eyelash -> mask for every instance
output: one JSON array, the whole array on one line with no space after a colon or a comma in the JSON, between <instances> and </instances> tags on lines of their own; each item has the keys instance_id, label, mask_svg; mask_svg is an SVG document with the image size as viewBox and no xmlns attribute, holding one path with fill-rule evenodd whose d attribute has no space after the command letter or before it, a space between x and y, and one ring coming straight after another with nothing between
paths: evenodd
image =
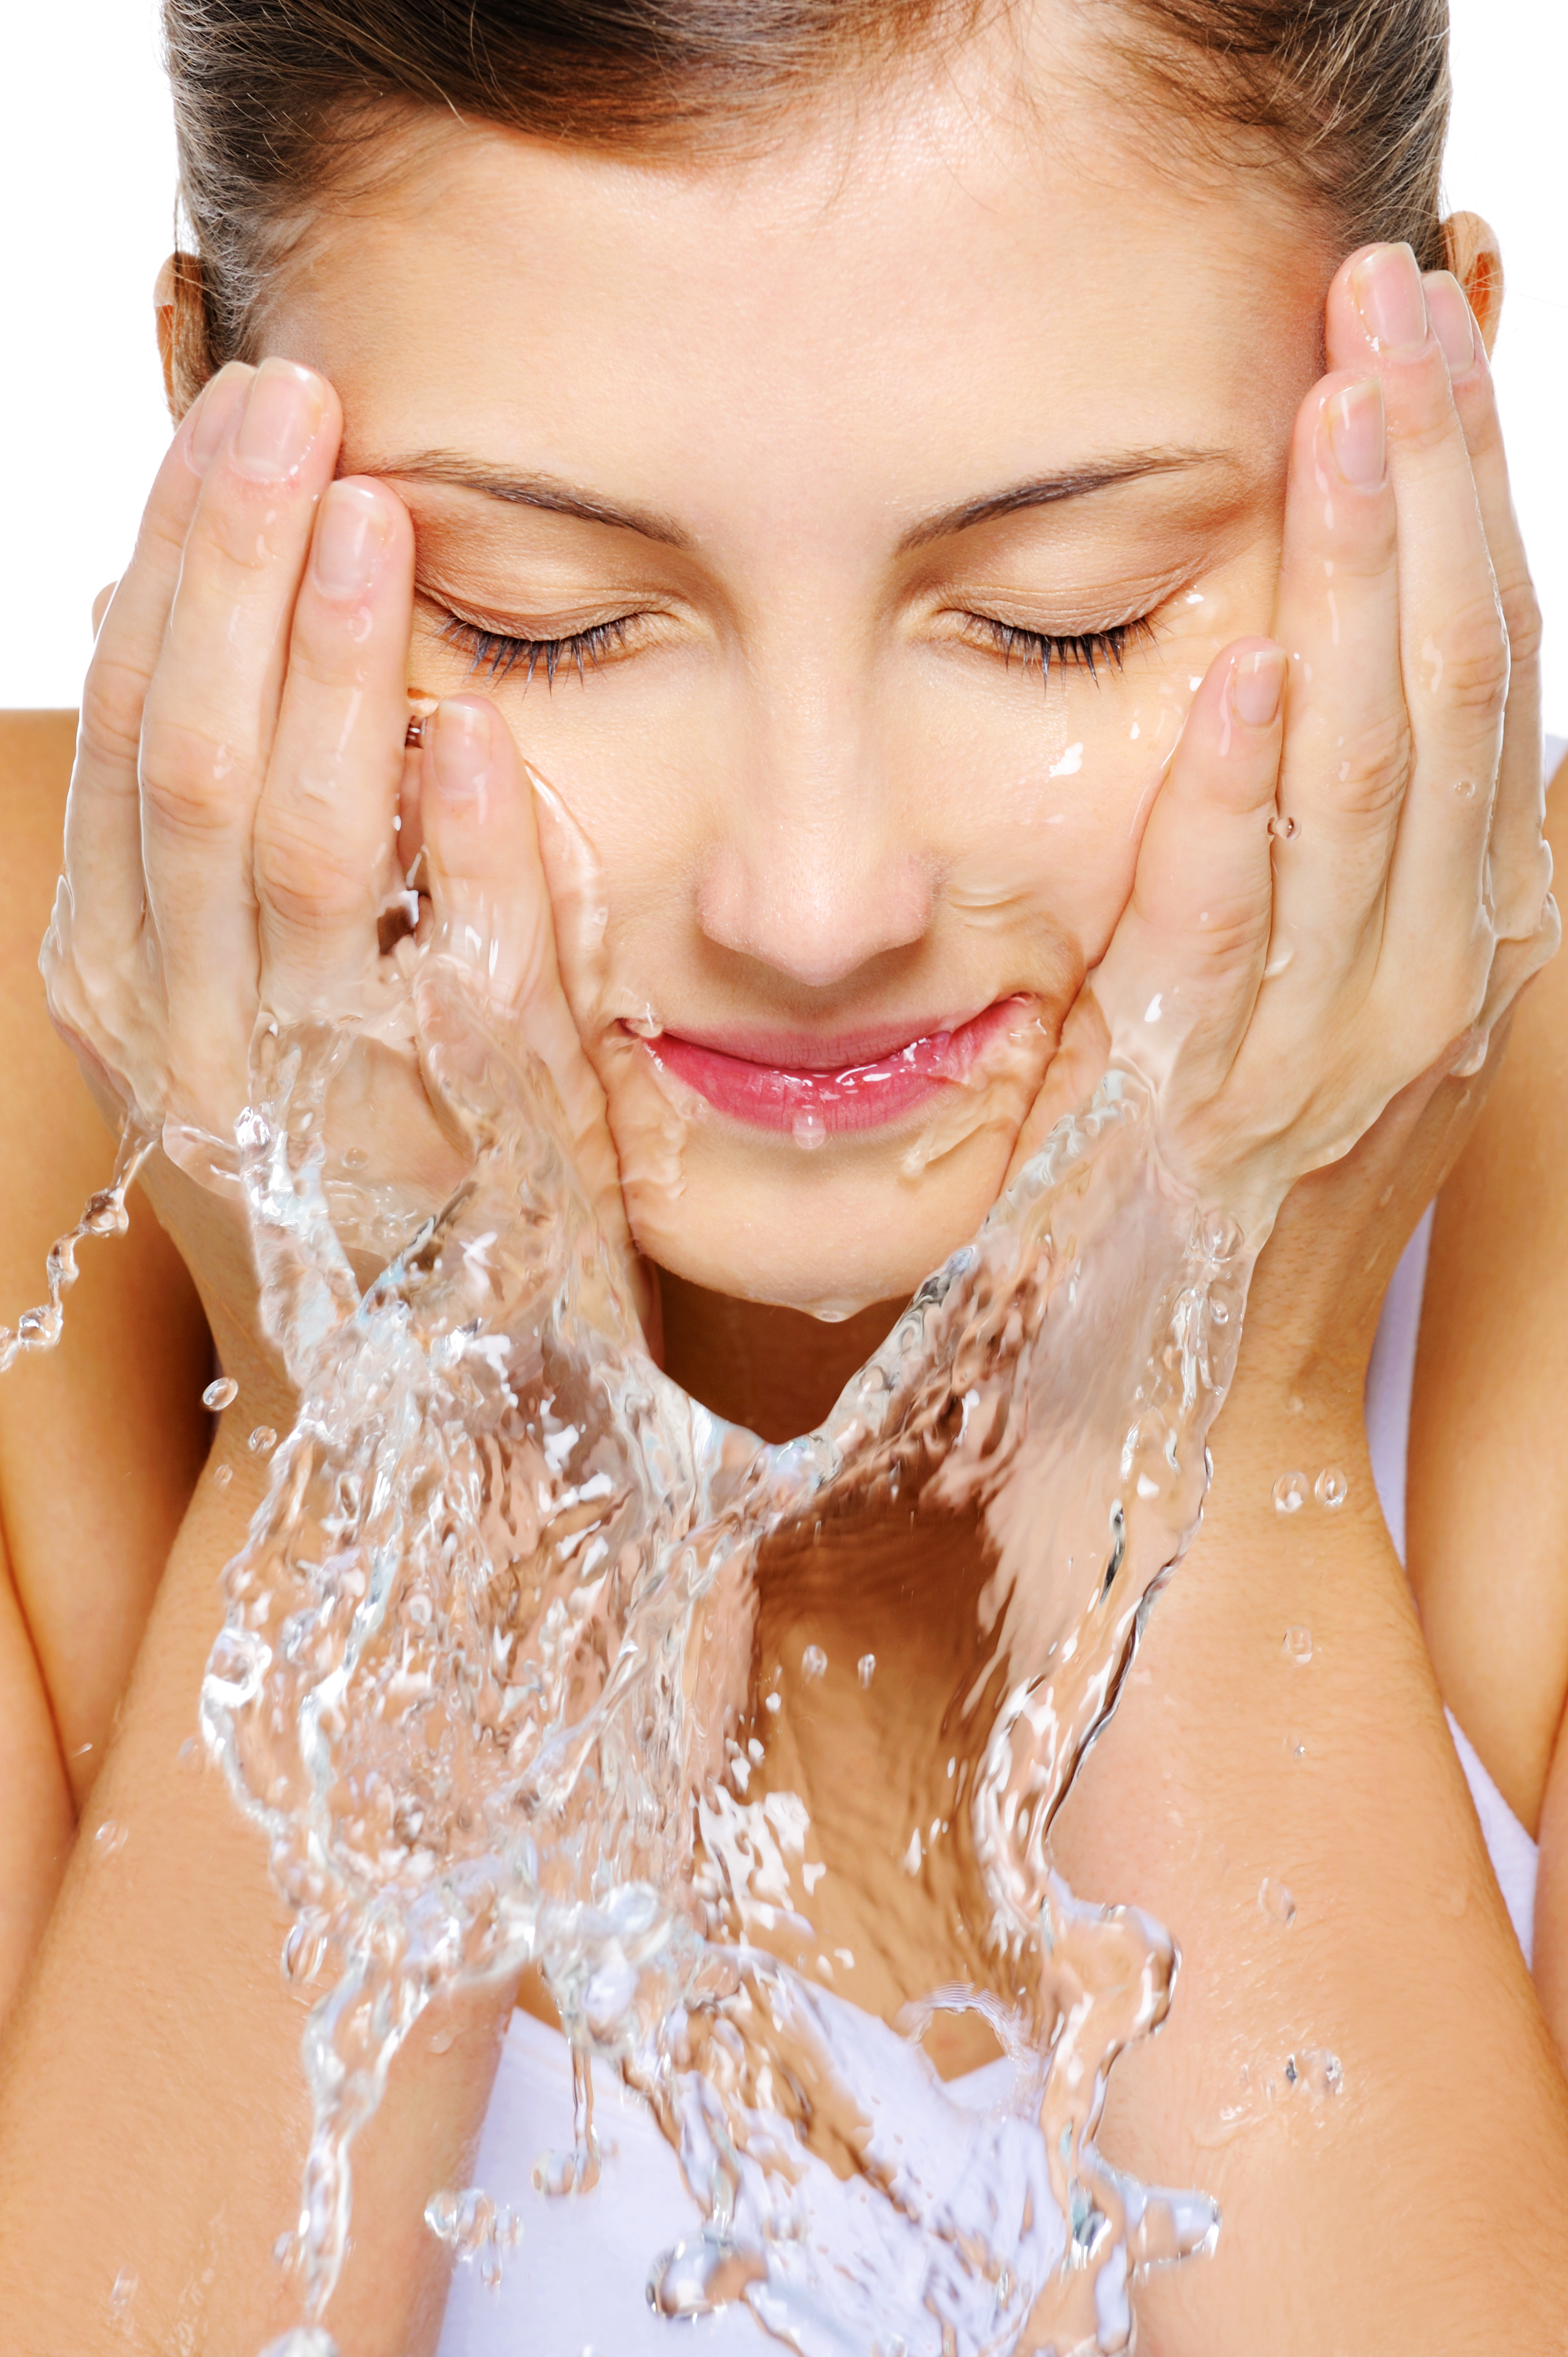
<instances>
[{"instance_id":1,"label":"eyelash","mask_svg":"<svg viewBox=\"0 0 1568 2357\"><path fill-rule=\"evenodd\" d=\"M1122 671L1128 648L1152 640L1154 633L1147 619L1133 620L1093 632L1061 636L1031 630L983 616L972 616L969 619L990 637L1008 667L1016 657L1026 671L1033 664L1040 668L1043 685L1047 684L1052 668L1086 670L1098 683L1097 656L1110 670Z\"/></svg>"},{"instance_id":2,"label":"eyelash","mask_svg":"<svg viewBox=\"0 0 1568 2357\"><path fill-rule=\"evenodd\" d=\"M496 632L451 614L442 627L442 639L470 654L470 673L487 672L491 683L506 678L521 664L527 685L542 664L549 686L564 662L575 666L579 679L623 645L635 617L621 617L563 637L532 639ZM1042 633L977 614L968 619L989 636L1008 667L1017 658L1026 673L1033 665L1039 667L1045 686L1053 670L1086 670L1098 683L1097 661L1120 673L1129 647L1153 639L1147 620L1133 620L1092 632L1066 635Z\"/></svg>"},{"instance_id":3,"label":"eyelash","mask_svg":"<svg viewBox=\"0 0 1568 2357\"><path fill-rule=\"evenodd\" d=\"M563 662L574 665L581 680L588 667L596 667L607 655L623 645L635 616L621 617L560 638L531 639L492 631L452 615L444 623L441 634L446 642L469 652L471 673L485 670L492 683L507 677L521 665L525 666L525 684L530 683L542 664L550 686Z\"/></svg>"}]
</instances>

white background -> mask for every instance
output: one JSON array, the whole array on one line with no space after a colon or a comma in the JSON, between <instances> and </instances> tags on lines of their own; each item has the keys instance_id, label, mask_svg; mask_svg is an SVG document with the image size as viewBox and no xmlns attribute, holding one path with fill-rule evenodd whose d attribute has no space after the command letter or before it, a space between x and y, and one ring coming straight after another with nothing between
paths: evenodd
<instances>
[{"instance_id":1,"label":"white background","mask_svg":"<svg viewBox=\"0 0 1568 2357\"><path fill-rule=\"evenodd\" d=\"M167 429L151 324L151 292L157 264L171 244L175 172L169 103L157 60L154 0L77 0L71 7L11 5L5 43L8 102L0 154L0 221L5 222L6 346L0 373L0 448L8 453L0 566L0 707L74 705L86 657L92 594L122 569ZM1485 212L1501 234L1509 287L1497 367L1516 491L1547 619L1547 728L1568 735L1568 471L1560 454L1568 412L1568 180L1561 132L1568 94L1568 0L1452 0L1456 103L1446 178L1450 203Z\"/></svg>"}]
</instances>

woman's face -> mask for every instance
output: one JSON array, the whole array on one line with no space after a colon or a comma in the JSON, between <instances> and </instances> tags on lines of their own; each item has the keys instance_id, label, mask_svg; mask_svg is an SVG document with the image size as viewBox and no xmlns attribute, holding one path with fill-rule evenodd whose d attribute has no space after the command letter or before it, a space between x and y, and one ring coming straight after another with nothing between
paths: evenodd
<instances>
[{"instance_id":1,"label":"woman's face","mask_svg":"<svg viewBox=\"0 0 1568 2357\"><path fill-rule=\"evenodd\" d=\"M414 515L420 567L410 683L431 694L483 685L567 815L544 826L573 1011L605 1085L638 1240L657 1263L707 1288L834 1314L904 1293L977 1226L997 1192L1065 1012L1127 900L1144 815L1198 676L1225 641L1270 624L1290 418L1320 366L1321 303L1336 258L1260 179L1183 195L1101 98L1027 95L978 48L878 97L826 105L751 162L651 162L460 129L436 135L393 194L335 215L269 323L268 342L330 376L347 413L343 469L385 475Z\"/></svg>"}]
</instances>

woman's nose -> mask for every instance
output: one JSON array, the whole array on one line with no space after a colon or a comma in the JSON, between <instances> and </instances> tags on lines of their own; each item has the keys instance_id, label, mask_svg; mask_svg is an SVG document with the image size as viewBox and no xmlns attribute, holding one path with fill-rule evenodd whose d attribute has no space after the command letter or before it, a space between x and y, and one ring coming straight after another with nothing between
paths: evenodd
<instances>
[{"instance_id":1,"label":"woman's nose","mask_svg":"<svg viewBox=\"0 0 1568 2357\"><path fill-rule=\"evenodd\" d=\"M709 939L812 989L840 985L874 960L918 941L930 924L933 908L932 860L908 823L908 798L898 796L862 729L830 731L821 726L779 731L727 798L704 864L698 899L698 920Z\"/></svg>"}]
</instances>

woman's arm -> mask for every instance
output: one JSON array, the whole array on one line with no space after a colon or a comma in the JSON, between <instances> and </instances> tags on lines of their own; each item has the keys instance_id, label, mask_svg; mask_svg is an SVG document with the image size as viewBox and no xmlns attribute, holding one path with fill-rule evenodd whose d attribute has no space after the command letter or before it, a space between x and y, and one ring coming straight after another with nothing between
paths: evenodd
<instances>
[{"instance_id":1,"label":"woman's arm","mask_svg":"<svg viewBox=\"0 0 1568 2357\"><path fill-rule=\"evenodd\" d=\"M9 1798L0 1828L0 2017L4 2014L51 1903L73 1835L75 1813L91 1789L165 1563L208 1447L208 1420L199 1402L211 1354L204 1320L184 1266L140 1195L133 1195L130 1235L113 1243L88 1244L59 1350L21 1359L0 1385L0 1779ZM107 1178L115 1148L49 1018L36 958L59 876L65 802L76 728L72 713L0 715L0 835L6 845L7 920L0 943L0 1321L9 1326L43 1294L46 1251Z\"/></svg>"},{"instance_id":2,"label":"woman's arm","mask_svg":"<svg viewBox=\"0 0 1568 2357\"><path fill-rule=\"evenodd\" d=\"M1520 1000L1507 1058L1471 1141L1437 1201L1412 1414L1407 1514L1411 1576L1443 1693L1517 1815L1542 1840L1536 1926L1536 1975L1560 2045L1568 2052L1568 1746L1563 1736L1568 1685L1568 1452L1563 1440L1563 1399L1568 1391L1568 959L1558 957ZM1561 771L1547 808L1559 875L1568 856L1568 781Z\"/></svg>"},{"instance_id":3,"label":"woman's arm","mask_svg":"<svg viewBox=\"0 0 1568 2357\"><path fill-rule=\"evenodd\" d=\"M0 2047L0 2344L16 2357L94 2357L132 2348L199 2350L204 2357L248 2357L299 2318L299 2295L272 2261L273 2244L297 2219L308 2116L298 2045L314 1992L290 1988L278 1968L288 1918L269 1880L266 1849L200 1749L195 1706L208 1652L223 1618L218 1575L259 1501L263 1473L235 1430L201 1482L159 1588L111 1754L96 1787L37 1963ZM423 2223L424 2203L442 2184L465 2183L511 1998L510 1987L428 2012L399 2058L381 2113L355 2147L354 2247L328 2321L351 2357L414 2357L435 2344L450 2258ZM115 2323L110 2299L123 2267L137 2278L129 2317ZM105 1821L124 1831L120 1846L92 1837ZM211 1478L226 1459L232 1486Z\"/></svg>"},{"instance_id":4,"label":"woman's arm","mask_svg":"<svg viewBox=\"0 0 1568 2357\"><path fill-rule=\"evenodd\" d=\"M1200 2185L1219 2198L1225 2221L1214 2257L1151 2283L1141 2314L1149 2347L1165 2357L1318 2357L1341 2349L1469 2352L1559 2348L1568 2303L1568 2097L1470 1805L1407 1584L1382 1523L1366 1451L1361 1384L1388 1259L1369 1248L1384 1222L1402 1236L1465 1126L1464 1082L1444 1082L1414 1129L1386 1121L1347 1162L1298 1188L1258 1269L1236 1384L1213 1432L1215 1476L1199 1535L1155 1610L1115 1721L1090 1755L1059 1827L1058 1857L1080 1896L1135 1900L1172 1927L1184 1959L1168 2023L1116 2066L1100 2149L1148 2181ZM1332 1466L1349 1477L1345 1507L1274 1511L1276 1476Z\"/></svg>"}]
</instances>

